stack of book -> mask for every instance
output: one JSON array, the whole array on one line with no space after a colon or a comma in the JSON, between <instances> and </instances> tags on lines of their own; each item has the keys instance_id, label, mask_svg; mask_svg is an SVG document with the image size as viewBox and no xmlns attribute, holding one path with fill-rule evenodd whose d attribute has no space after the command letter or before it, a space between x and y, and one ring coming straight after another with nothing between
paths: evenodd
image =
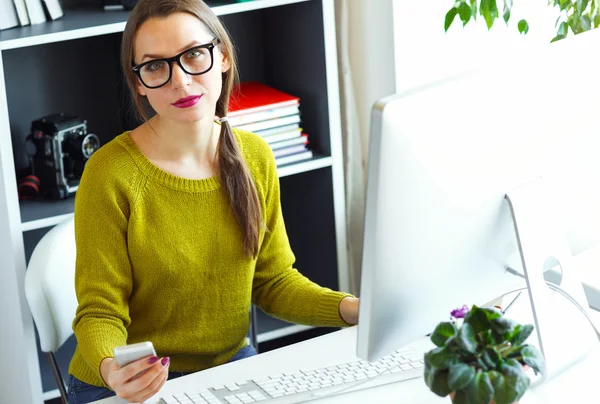
<instances>
[{"instance_id":1,"label":"stack of book","mask_svg":"<svg viewBox=\"0 0 600 404\"><path fill-rule=\"evenodd\" d=\"M63 16L63 11L59 0L0 0L0 30L4 30L16 27L43 23L49 20L54 20Z\"/></svg>"},{"instance_id":2,"label":"stack of book","mask_svg":"<svg viewBox=\"0 0 600 404\"><path fill-rule=\"evenodd\" d=\"M245 82L236 86L232 92L230 100L228 115L230 126L253 132L263 137L272 149L278 166L302 161L313 157L312 151L307 147L308 141L308 135L302 132L300 113L300 102L299 98L257 82Z\"/></svg>"}]
</instances>

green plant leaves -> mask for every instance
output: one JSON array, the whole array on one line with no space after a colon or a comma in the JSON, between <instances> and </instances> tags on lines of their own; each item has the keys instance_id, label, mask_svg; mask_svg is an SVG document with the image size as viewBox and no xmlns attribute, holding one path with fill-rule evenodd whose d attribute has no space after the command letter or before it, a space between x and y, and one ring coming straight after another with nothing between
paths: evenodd
<instances>
[{"instance_id":1,"label":"green plant leaves","mask_svg":"<svg viewBox=\"0 0 600 404\"><path fill-rule=\"evenodd\" d=\"M440 347L432 350L428 352L425 356L425 361L429 363L432 366L438 369L448 369L452 365L459 362L459 358L457 354L451 352L445 347Z\"/></svg>"},{"instance_id":2,"label":"green plant leaves","mask_svg":"<svg viewBox=\"0 0 600 404\"><path fill-rule=\"evenodd\" d=\"M472 14L472 10L470 6L465 2L463 2L459 5L458 9L458 13L462 21L464 26L467 24L470 19Z\"/></svg>"},{"instance_id":3,"label":"green plant leaves","mask_svg":"<svg viewBox=\"0 0 600 404\"><path fill-rule=\"evenodd\" d=\"M470 324L465 322L459 330L456 340L457 344L463 349L468 352L474 354L477 350L477 342L475 338L475 333L473 328Z\"/></svg>"},{"instance_id":4,"label":"green plant leaves","mask_svg":"<svg viewBox=\"0 0 600 404\"><path fill-rule=\"evenodd\" d=\"M520 399L529 386L530 381L521 364L515 359L511 359L502 365L502 373L494 371L489 372L490 378L493 384L494 392L494 398L495 404L511 404Z\"/></svg>"},{"instance_id":5,"label":"green plant leaves","mask_svg":"<svg viewBox=\"0 0 600 404\"><path fill-rule=\"evenodd\" d=\"M551 42L566 38L568 34L568 27L574 35L587 31L600 26L600 1L594 0L548 0L549 6L556 7L560 15L557 21L557 31L556 35ZM445 19L445 30L447 31L458 14L463 22L464 27L471 19L476 20L477 14L480 14L485 20L488 29L491 29L496 19L499 18L498 6L499 0L454 0L454 5L447 13ZM512 14L513 0L502 0L503 5L502 14L502 18L508 26ZM526 19L521 19L517 25L518 30L522 35L526 35L529 31L529 25ZM564 25L558 26L560 21L564 22Z\"/></svg>"},{"instance_id":6,"label":"green plant leaves","mask_svg":"<svg viewBox=\"0 0 600 404\"><path fill-rule=\"evenodd\" d=\"M489 404L493 398L494 394L494 388L492 384L488 373L479 371L476 375L474 379L468 386L466 390L469 400L469 404Z\"/></svg>"},{"instance_id":7,"label":"green plant leaves","mask_svg":"<svg viewBox=\"0 0 600 404\"><path fill-rule=\"evenodd\" d=\"M444 26L446 33L453 22L455 18L458 13L458 9L454 7L447 12L445 19L445 24Z\"/></svg>"},{"instance_id":8,"label":"green plant leaves","mask_svg":"<svg viewBox=\"0 0 600 404\"><path fill-rule=\"evenodd\" d=\"M528 33L529 29L529 25L527 21L525 19L521 19L518 23L518 31L522 34L524 35Z\"/></svg>"},{"instance_id":9,"label":"green plant leaves","mask_svg":"<svg viewBox=\"0 0 600 404\"><path fill-rule=\"evenodd\" d=\"M533 331L533 325L529 324L525 325L517 325L514 330L514 331L504 338L509 341L513 346L517 346L523 344L529 337Z\"/></svg>"},{"instance_id":10,"label":"green plant leaves","mask_svg":"<svg viewBox=\"0 0 600 404\"><path fill-rule=\"evenodd\" d=\"M430 388L432 392L441 397L445 397L452 391L449 387L448 381L449 371L436 371L434 375L432 384Z\"/></svg>"},{"instance_id":11,"label":"green plant leaves","mask_svg":"<svg viewBox=\"0 0 600 404\"><path fill-rule=\"evenodd\" d=\"M539 350L535 346L528 345L522 348L521 353L523 361L533 369L534 369L535 374L539 373L546 374L546 367L545 362L543 356Z\"/></svg>"},{"instance_id":12,"label":"green plant leaves","mask_svg":"<svg viewBox=\"0 0 600 404\"><path fill-rule=\"evenodd\" d=\"M460 363L453 365L449 368L448 379L448 385L451 391L456 391L461 390L468 386L475 377L475 370L473 367L463 363Z\"/></svg>"},{"instance_id":13,"label":"green plant leaves","mask_svg":"<svg viewBox=\"0 0 600 404\"><path fill-rule=\"evenodd\" d=\"M491 29L494 23L494 21L498 16L498 10L496 0L481 0L480 9L480 13L484 18L486 22L488 29Z\"/></svg>"},{"instance_id":14,"label":"green plant leaves","mask_svg":"<svg viewBox=\"0 0 600 404\"><path fill-rule=\"evenodd\" d=\"M492 347L486 347L484 351L482 356L482 360L486 365L488 367L493 369L496 368L501 360L501 356L499 352L494 348Z\"/></svg>"},{"instance_id":15,"label":"green plant leaves","mask_svg":"<svg viewBox=\"0 0 600 404\"><path fill-rule=\"evenodd\" d=\"M449 322L442 322L437 326L431 336L431 340L436 346L440 347L444 345L450 337L457 335L457 330L454 324Z\"/></svg>"}]
</instances>

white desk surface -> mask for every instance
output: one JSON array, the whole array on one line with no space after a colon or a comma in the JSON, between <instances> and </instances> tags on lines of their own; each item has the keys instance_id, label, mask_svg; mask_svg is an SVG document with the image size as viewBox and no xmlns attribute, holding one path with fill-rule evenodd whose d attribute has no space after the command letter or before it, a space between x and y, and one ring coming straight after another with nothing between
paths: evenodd
<instances>
[{"instance_id":1,"label":"white desk surface","mask_svg":"<svg viewBox=\"0 0 600 404\"><path fill-rule=\"evenodd\" d=\"M356 327L352 327L269 352L169 381L165 385L159 395L193 391L201 387L208 387L298 370L308 370L356 360ZM519 404L600 403L598 385L598 367L600 363L600 344L586 359L547 382L528 391L521 400ZM412 404L449 403L450 398L440 398L430 391L421 378L309 401L316 404L329 403L327 404L402 403ZM123 399L111 398L96 402L99 404L122 404ZM430 345L425 341L419 341L412 345L416 348L421 344L426 344L424 350ZM154 403L153 399L145 403Z\"/></svg>"}]
</instances>

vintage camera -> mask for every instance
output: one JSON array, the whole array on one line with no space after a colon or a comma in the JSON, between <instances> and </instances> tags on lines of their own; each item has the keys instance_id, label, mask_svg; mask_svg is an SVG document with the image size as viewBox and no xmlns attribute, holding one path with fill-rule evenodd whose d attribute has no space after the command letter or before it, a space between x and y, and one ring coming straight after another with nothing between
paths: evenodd
<instances>
[{"instance_id":1,"label":"vintage camera","mask_svg":"<svg viewBox=\"0 0 600 404\"><path fill-rule=\"evenodd\" d=\"M88 133L86 121L79 118L62 113L47 116L33 121L31 125L31 133L27 139L27 149L31 158L32 172L39 180L39 195L52 197L54 199L65 199L77 191L80 179L86 162L100 146L99 138L94 134Z\"/></svg>"}]
</instances>

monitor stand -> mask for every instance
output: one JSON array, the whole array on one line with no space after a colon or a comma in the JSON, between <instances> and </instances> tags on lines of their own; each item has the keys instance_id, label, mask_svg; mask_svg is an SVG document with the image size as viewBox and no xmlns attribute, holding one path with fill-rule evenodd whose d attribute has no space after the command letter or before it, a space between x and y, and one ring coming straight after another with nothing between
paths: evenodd
<instances>
[{"instance_id":1,"label":"monitor stand","mask_svg":"<svg viewBox=\"0 0 600 404\"><path fill-rule=\"evenodd\" d=\"M544 272L553 268L561 273L557 284L571 296L585 310L589 310L583 287L579 279L577 270L573 265L573 259L568 242L559 227L559 218L552 207L553 199L542 178L540 178L508 192L506 196L512 215L524 276L526 280L533 321L537 335L540 349L545 359L547 367L546 380L565 370L583 358L598 342L593 329L579 309L565 297L549 288L544 277Z\"/></svg>"}]
</instances>

